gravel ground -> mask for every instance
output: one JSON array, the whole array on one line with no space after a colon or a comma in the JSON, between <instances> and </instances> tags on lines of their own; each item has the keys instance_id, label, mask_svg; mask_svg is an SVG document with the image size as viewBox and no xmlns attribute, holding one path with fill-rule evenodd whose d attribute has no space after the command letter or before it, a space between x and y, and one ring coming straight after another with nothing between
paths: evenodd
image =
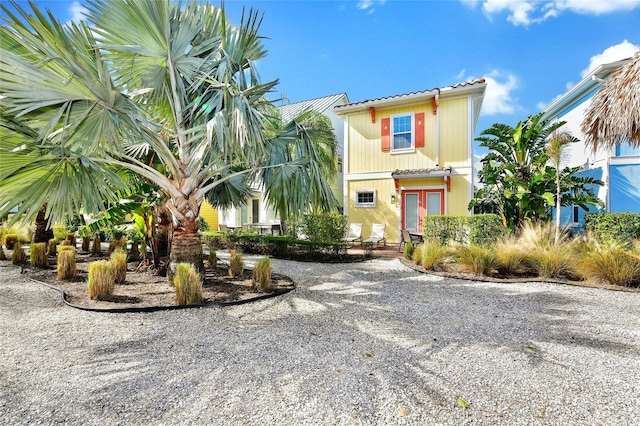
<instances>
[{"instance_id":1,"label":"gravel ground","mask_svg":"<svg viewBox=\"0 0 640 426\"><path fill-rule=\"evenodd\" d=\"M273 425L417 425L429 424L616 425L640 424L640 294L552 284L507 284L466 281L419 274L403 266L397 259L378 259L357 264L317 264L272 260L273 271L292 276L299 288L284 296L240 306L222 308L119 314L85 312L65 306L56 291L24 279L13 268L0 268L0 424L146 425L150 424Z\"/></svg>"}]
</instances>

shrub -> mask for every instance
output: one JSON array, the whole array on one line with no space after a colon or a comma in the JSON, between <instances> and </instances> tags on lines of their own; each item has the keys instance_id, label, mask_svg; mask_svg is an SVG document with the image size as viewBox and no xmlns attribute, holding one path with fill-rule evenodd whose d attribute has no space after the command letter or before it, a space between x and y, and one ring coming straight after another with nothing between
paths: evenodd
<instances>
[{"instance_id":1,"label":"shrub","mask_svg":"<svg viewBox=\"0 0 640 426\"><path fill-rule=\"evenodd\" d=\"M44 268L48 266L47 247L45 243L32 243L29 248L30 252L30 265L40 268Z\"/></svg>"},{"instance_id":2,"label":"shrub","mask_svg":"<svg viewBox=\"0 0 640 426\"><path fill-rule=\"evenodd\" d=\"M198 304L202 302L202 283L199 275L192 264L184 263L178 263L176 267L174 279L174 284L176 291L176 305L185 305Z\"/></svg>"},{"instance_id":3,"label":"shrub","mask_svg":"<svg viewBox=\"0 0 640 426\"><path fill-rule=\"evenodd\" d=\"M200 217L199 220L199 226L198 230L201 232L205 232L209 230L210 228L209 224L207 222L204 217Z\"/></svg>"},{"instance_id":4,"label":"shrub","mask_svg":"<svg viewBox=\"0 0 640 426\"><path fill-rule=\"evenodd\" d=\"M83 252L88 252L90 247L91 240L88 236L84 236L83 238L82 236L82 241L81 248Z\"/></svg>"},{"instance_id":5,"label":"shrub","mask_svg":"<svg viewBox=\"0 0 640 426\"><path fill-rule=\"evenodd\" d=\"M93 240L92 244L91 253L94 255L99 255L102 253L101 246L101 241L99 237L94 237Z\"/></svg>"},{"instance_id":6,"label":"shrub","mask_svg":"<svg viewBox=\"0 0 640 426\"><path fill-rule=\"evenodd\" d=\"M209 268L212 269L216 269L217 267L217 255L216 250L212 249L211 248L208 256L208 260Z\"/></svg>"},{"instance_id":7,"label":"shrub","mask_svg":"<svg viewBox=\"0 0 640 426\"><path fill-rule=\"evenodd\" d=\"M426 217L424 223L423 234L425 241L430 240L444 246L448 244L452 240L461 244L490 245L494 244L500 237L504 236L506 231L498 215L492 214L477 214L479 215L465 216L435 215Z\"/></svg>"},{"instance_id":8,"label":"shrub","mask_svg":"<svg viewBox=\"0 0 640 426\"><path fill-rule=\"evenodd\" d=\"M255 289L261 292L268 292L273 290L271 279L271 270L270 259L267 257L259 260L256 264L253 270L252 277L252 284Z\"/></svg>"},{"instance_id":9,"label":"shrub","mask_svg":"<svg viewBox=\"0 0 640 426\"><path fill-rule=\"evenodd\" d=\"M75 233L68 233L66 236L65 240L69 241L71 246L73 246L75 247L77 243L77 239Z\"/></svg>"},{"instance_id":10,"label":"shrub","mask_svg":"<svg viewBox=\"0 0 640 426\"><path fill-rule=\"evenodd\" d=\"M316 242L324 242L328 243L341 241L344 237L345 231L347 224L347 216L339 214L305 214L300 219L303 234L307 236L308 240Z\"/></svg>"},{"instance_id":11,"label":"shrub","mask_svg":"<svg viewBox=\"0 0 640 426\"><path fill-rule=\"evenodd\" d=\"M614 285L623 286L629 286L634 284L640 284L640 257L633 254L617 243L611 242L610 243L596 246L594 250L583 254L579 263L581 274L586 278L596 278Z\"/></svg>"},{"instance_id":12,"label":"shrub","mask_svg":"<svg viewBox=\"0 0 640 426\"><path fill-rule=\"evenodd\" d=\"M70 246L61 246L57 258L57 276L59 280L63 280L73 278L77 274L76 261L76 252L74 248Z\"/></svg>"},{"instance_id":13,"label":"shrub","mask_svg":"<svg viewBox=\"0 0 640 426\"><path fill-rule=\"evenodd\" d=\"M115 283L123 283L126 281L127 265L127 253L119 250L112 253L110 257L110 262L112 267Z\"/></svg>"},{"instance_id":14,"label":"shrub","mask_svg":"<svg viewBox=\"0 0 640 426\"><path fill-rule=\"evenodd\" d=\"M490 275L494 269L499 265L498 261L493 249L473 244L469 246L458 246L456 249L456 254L461 265L462 265L468 270L478 275Z\"/></svg>"},{"instance_id":15,"label":"shrub","mask_svg":"<svg viewBox=\"0 0 640 426\"><path fill-rule=\"evenodd\" d=\"M633 240L640 239L640 213L628 213L622 212L620 213L590 213L585 215L585 229L593 235L595 239L601 242L608 242L612 241L629 248Z\"/></svg>"},{"instance_id":16,"label":"shrub","mask_svg":"<svg viewBox=\"0 0 640 426\"><path fill-rule=\"evenodd\" d=\"M18 234L10 233L12 234L6 234L4 238L4 242L5 246L8 250L13 250L15 245L19 245L20 241Z\"/></svg>"},{"instance_id":17,"label":"shrub","mask_svg":"<svg viewBox=\"0 0 640 426\"><path fill-rule=\"evenodd\" d=\"M242 252L238 250L230 250L229 274L230 276L235 277L242 275L244 268L244 264Z\"/></svg>"},{"instance_id":18,"label":"shrub","mask_svg":"<svg viewBox=\"0 0 640 426\"><path fill-rule=\"evenodd\" d=\"M414 251L414 247L412 243L405 243L404 250L403 255L404 253L404 258L408 260L412 259L412 258Z\"/></svg>"},{"instance_id":19,"label":"shrub","mask_svg":"<svg viewBox=\"0 0 640 426\"><path fill-rule=\"evenodd\" d=\"M109 298L113 293L114 289L115 279L112 268L109 261L101 260L90 263L88 274L88 289L89 297L94 300L104 300Z\"/></svg>"},{"instance_id":20,"label":"shrub","mask_svg":"<svg viewBox=\"0 0 640 426\"><path fill-rule=\"evenodd\" d=\"M57 241L55 238L48 240L47 254L50 256L56 256L57 254Z\"/></svg>"},{"instance_id":21,"label":"shrub","mask_svg":"<svg viewBox=\"0 0 640 426\"><path fill-rule=\"evenodd\" d=\"M12 257L12 264L17 265L22 264L26 264L27 262L27 257L25 252L22 248L20 243L16 243L14 246Z\"/></svg>"},{"instance_id":22,"label":"shrub","mask_svg":"<svg viewBox=\"0 0 640 426\"><path fill-rule=\"evenodd\" d=\"M425 241L421 247L421 255L422 253L421 261L422 265L425 270L440 270L448 258L449 256L449 251L448 247L429 241Z\"/></svg>"}]
</instances>

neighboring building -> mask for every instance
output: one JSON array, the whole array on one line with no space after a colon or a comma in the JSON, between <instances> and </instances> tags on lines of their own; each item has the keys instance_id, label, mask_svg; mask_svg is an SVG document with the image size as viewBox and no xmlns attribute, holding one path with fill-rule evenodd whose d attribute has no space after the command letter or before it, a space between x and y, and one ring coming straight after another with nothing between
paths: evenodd
<instances>
[{"instance_id":1,"label":"neighboring building","mask_svg":"<svg viewBox=\"0 0 640 426\"><path fill-rule=\"evenodd\" d=\"M343 122L334 112L334 107L348 102L348 96L344 93L334 95L285 105L278 107L284 122L288 122L306 111L314 111L324 115L331 121L338 144L338 173L331 186L341 206L343 197L342 190L342 164L343 140L344 135ZM250 223L279 224L279 218L277 214L268 204L260 185L256 183L253 187L256 195L241 207L222 210L219 215L219 223L232 227L238 227Z\"/></svg>"},{"instance_id":2,"label":"neighboring building","mask_svg":"<svg viewBox=\"0 0 640 426\"><path fill-rule=\"evenodd\" d=\"M568 122L560 130L567 131L579 139L579 143L571 144L567 150L566 162L562 165L573 167L582 166L581 175L588 176L602 180L605 186L594 188L597 196L604 202L606 212L640 212L640 148L632 148L626 144L619 144L613 149L599 149L595 154L585 147L583 134L581 128L585 113L594 95L611 74L630 60L627 59L602 65L589 73L579 82L545 109L543 118L552 121L564 121ZM580 227L584 224L584 216L587 212L576 206L562 208L562 224ZM603 210L592 207L591 212Z\"/></svg>"},{"instance_id":3,"label":"neighboring building","mask_svg":"<svg viewBox=\"0 0 640 426\"><path fill-rule=\"evenodd\" d=\"M335 106L334 111L345 120L344 153L344 207L350 223L363 223L363 236L367 238L373 223L386 224L386 237L389 242L399 243L402 228L414 233L421 233L425 216L434 214L469 215L468 204L473 196L473 140L486 87L485 79L481 79L448 87Z\"/></svg>"}]
</instances>

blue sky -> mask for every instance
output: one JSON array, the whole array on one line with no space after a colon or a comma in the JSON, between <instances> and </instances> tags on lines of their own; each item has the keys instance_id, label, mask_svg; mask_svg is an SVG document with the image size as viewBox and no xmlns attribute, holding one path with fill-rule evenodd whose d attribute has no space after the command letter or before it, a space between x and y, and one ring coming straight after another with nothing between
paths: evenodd
<instances>
[{"instance_id":1,"label":"blue sky","mask_svg":"<svg viewBox=\"0 0 640 426\"><path fill-rule=\"evenodd\" d=\"M497 122L513 125L530 115L540 111L595 66L630 56L640 43L640 0L459 0L437 1L351 0L319 1L248 1L226 0L225 5L232 19L239 22L243 7L253 7L265 13L261 33L270 54L258 64L262 80L281 79L274 98L283 93L292 102L346 92L351 102L442 87L481 77L487 79L488 87L477 132ZM36 1L39 6L49 8L62 21L81 18L82 1Z\"/></svg>"}]
</instances>

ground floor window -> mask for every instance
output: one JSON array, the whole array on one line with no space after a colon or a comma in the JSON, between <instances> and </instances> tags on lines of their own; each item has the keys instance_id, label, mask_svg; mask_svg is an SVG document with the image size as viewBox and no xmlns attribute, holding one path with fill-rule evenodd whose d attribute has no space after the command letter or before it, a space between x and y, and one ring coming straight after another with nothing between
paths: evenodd
<instances>
[{"instance_id":1,"label":"ground floor window","mask_svg":"<svg viewBox=\"0 0 640 426\"><path fill-rule=\"evenodd\" d=\"M356 195L355 204L356 207L376 207L376 191L372 190L362 190L360 191L356 191Z\"/></svg>"}]
</instances>

